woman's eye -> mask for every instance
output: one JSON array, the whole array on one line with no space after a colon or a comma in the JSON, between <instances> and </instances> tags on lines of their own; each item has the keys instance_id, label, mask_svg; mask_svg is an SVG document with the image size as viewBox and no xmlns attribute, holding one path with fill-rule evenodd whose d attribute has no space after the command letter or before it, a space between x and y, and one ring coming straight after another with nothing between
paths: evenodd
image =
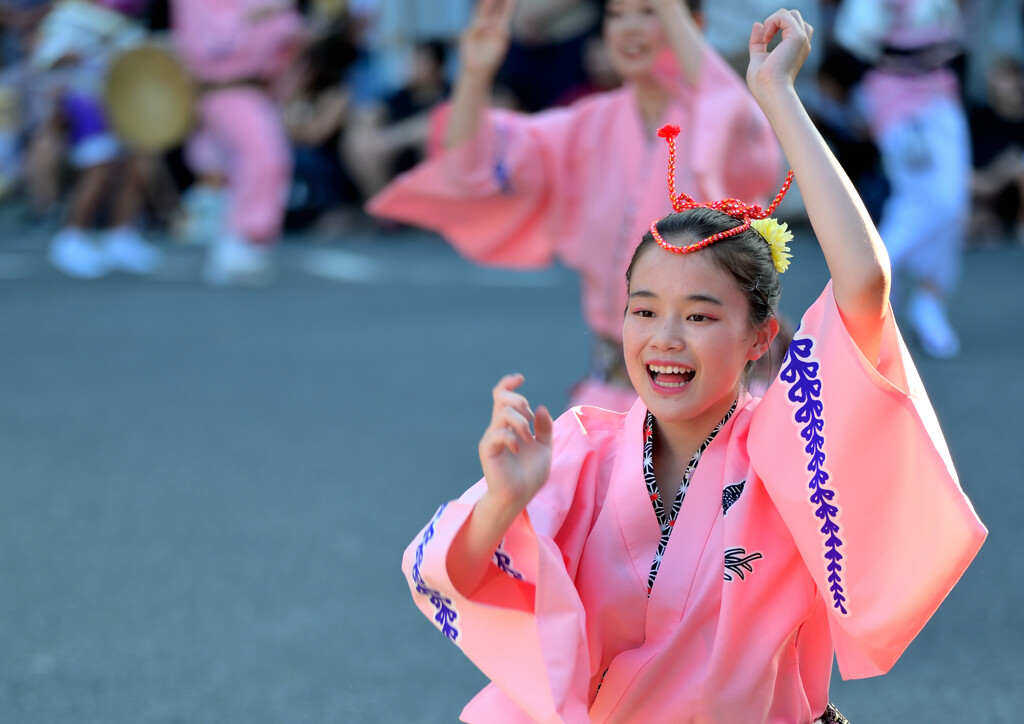
<instances>
[{"instance_id":1,"label":"woman's eye","mask_svg":"<svg viewBox=\"0 0 1024 724\"><path fill-rule=\"evenodd\" d=\"M646 318L650 318L654 316L653 311L646 309L638 309L634 310L634 314L638 316Z\"/></svg>"},{"instance_id":2,"label":"woman's eye","mask_svg":"<svg viewBox=\"0 0 1024 724\"><path fill-rule=\"evenodd\" d=\"M702 322L710 319L704 315L700 314L691 314L689 317L690 320L696 322Z\"/></svg>"}]
</instances>

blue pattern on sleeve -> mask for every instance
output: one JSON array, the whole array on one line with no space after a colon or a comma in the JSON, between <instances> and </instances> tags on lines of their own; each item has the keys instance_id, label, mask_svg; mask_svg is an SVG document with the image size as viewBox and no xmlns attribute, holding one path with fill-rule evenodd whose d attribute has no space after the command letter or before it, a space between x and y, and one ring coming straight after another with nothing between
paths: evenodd
<instances>
[{"instance_id":1,"label":"blue pattern on sleeve","mask_svg":"<svg viewBox=\"0 0 1024 724\"><path fill-rule=\"evenodd\" d=\"M514 568L511 557L504 549L504 539L502 539L494 553L492 560L499 569L507 575L517 580L523 581L523 575Z\"/></svg>"},{"instance_id":2,"label":"blue pattern on sleeve","mask_svg":"<svg viewBox=\"0 0 1024 724\"><path fill-rule=\"evenodd\" d=\"M498 125L495 132L495 158L492 170L492 177L502 195L511 195L515 192L511 181L511 173L508 166L507 156L508 132L504 126Z\"/></svg>"},{"instance_id":3,"label":"blue pattern on sleeve","mask_svg":"<svg viewBox=\"0 0 1024 724\"><path fill-rule=\"evenodd\" d=\"M803 450L811 456L806 469L812 474L808 486L811 491L809 499L815 510L815 515L823 522L820 531L824 537L824 558L827 562L828 581L833 601L833 607L844 615L848 614L842 576L844 555L839 550L844 544L840 537L841 529L838 520L840 510L835 499L836 491L828 487L829 474L825 466L826 462L823 405L821 398L822 382L818 376L820 364L813 356L814 343L812 338L799 336L799 329L790 346L779 377L788 387L787 398L796 405L794 418L798 425L802 425L801 436L807 443Z\"/></svg>"},{"instance_id":4,"label":"blue pattern on sleeve","mask_svg":"<svg viewBox=\"0 0 1024 724\"><path fill-rule=\"evenodd\" d=\"M424 548L434 535L434 525L446 508L446 504L440 507L425 529L416 550L415 561L411 571L411 576L416 586L415 590L426 597L437 612L433 619L435 623L442 633L454 643L458 643L460 632L456 624L458 617L453 601L445 596L440 592L426 585L421 573L421 568L424 555Z\"/></svg>"}]
</instances>

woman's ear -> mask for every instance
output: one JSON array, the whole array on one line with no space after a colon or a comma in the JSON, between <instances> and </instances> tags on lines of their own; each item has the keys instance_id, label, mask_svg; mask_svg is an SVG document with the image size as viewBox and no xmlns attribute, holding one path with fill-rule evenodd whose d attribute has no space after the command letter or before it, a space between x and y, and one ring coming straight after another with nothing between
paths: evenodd
<instances>
[{"instance_id":1,"label":"woman's ear","mask_svg":"<svg viewBox=\"0 0 1024 724\"><path fill-rule=\"evenodd\" d=\"M760 359L769 349L773 341L778 334L780 329L778 320L773 316L767 320L757 329L755 338L751 346L750 351L749 359L754 360Z\"/></svg>"}]
</instances>

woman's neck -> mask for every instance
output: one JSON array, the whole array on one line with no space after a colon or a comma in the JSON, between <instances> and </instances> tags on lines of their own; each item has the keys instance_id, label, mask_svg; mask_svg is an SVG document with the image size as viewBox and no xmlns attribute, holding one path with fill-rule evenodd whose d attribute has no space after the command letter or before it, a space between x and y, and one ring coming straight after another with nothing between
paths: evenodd
<instances>
[{"instance_id":1,"label":"woman's neck","mask_svg":"<svg viewBox=\"0 0 1024 724\"><path fill-rule=\"evenodd\" d=\"M650 75L633 80L638 111L644 126L651 138L655 137L656 130L660 127L669 99L669 95L662 85Z\"/></svg>"},{"instance_id":2,"label":"woman's neck","mask_svg":"<svg viewBox=\"0 0 1024 724\"><path fill-rule=\"evenodd\" d=\"M697 417L679 421L663 421L655 418L655 430L656 450L660 450L664 460L686 465L694 454L707 439L730 411L738 399L739 387L732 396L707 410Z\"/></svg>"}]
</instances>

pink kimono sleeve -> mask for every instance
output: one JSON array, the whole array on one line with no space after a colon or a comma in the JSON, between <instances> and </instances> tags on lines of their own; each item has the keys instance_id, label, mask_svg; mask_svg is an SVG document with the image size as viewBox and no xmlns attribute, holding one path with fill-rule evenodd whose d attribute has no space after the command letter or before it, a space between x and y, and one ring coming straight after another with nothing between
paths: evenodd
<instances>
[{"instance_id":1,"label":"pink kimono sleeve","mask_svg":"<svg viewBox=\"0 0 1024 724\"><path fill-rule=\"evenodd\" d=\"M588 722L586 696L589 683L589 657L586 639L583 608L572 577L589 529L593 508L591 479L596 472L590 447L571 411L556 422L554 464L547 484L508 530L493 559L493 565L482 585L470 596L463 595L450 581L446 562L450 545L486 488L483 481L440 510L406 550L402 565L418 608L501 690L480 695L491 702L485 719L496 724L530 721L545 722ZM503 711L494 711L493 701L504 702Z\"/></svg>"},{"instance_id":2,"label":"pink kimono sleeve","mask_svg":"<svg viewBox=\"0 0 1024 724\"><path fill-rule=\"evenodd\" d=\"M462 254L475 262L518 268L536 268L553 262L557 234L550 224L556 223L563 183L564 153L574 117L572 109L557 109L529 116L500 110L488 111L475 138L452 149L441 150L413 169L396 178L366 205L371 214L437 231ZM447 118L448 106L434 112L431 137L436 139Z\"/></svg>"},{"instance_id":3,"label":"pink kimono sleeve","mask_svg":"<svg viewBox=\"0 0 1024 724\"><path fill-rule=\"evenodd\" d=\"M849 337L835 302L830 285L803 318L778 377L755 412L748 441L752 464L786 523L830 613L831 635L843 679L862 678L887 672L958 581L988 534L961 488L935 414L889 310L886 321L879 364L872 367Z\"/></svg>"}]
</instances>

